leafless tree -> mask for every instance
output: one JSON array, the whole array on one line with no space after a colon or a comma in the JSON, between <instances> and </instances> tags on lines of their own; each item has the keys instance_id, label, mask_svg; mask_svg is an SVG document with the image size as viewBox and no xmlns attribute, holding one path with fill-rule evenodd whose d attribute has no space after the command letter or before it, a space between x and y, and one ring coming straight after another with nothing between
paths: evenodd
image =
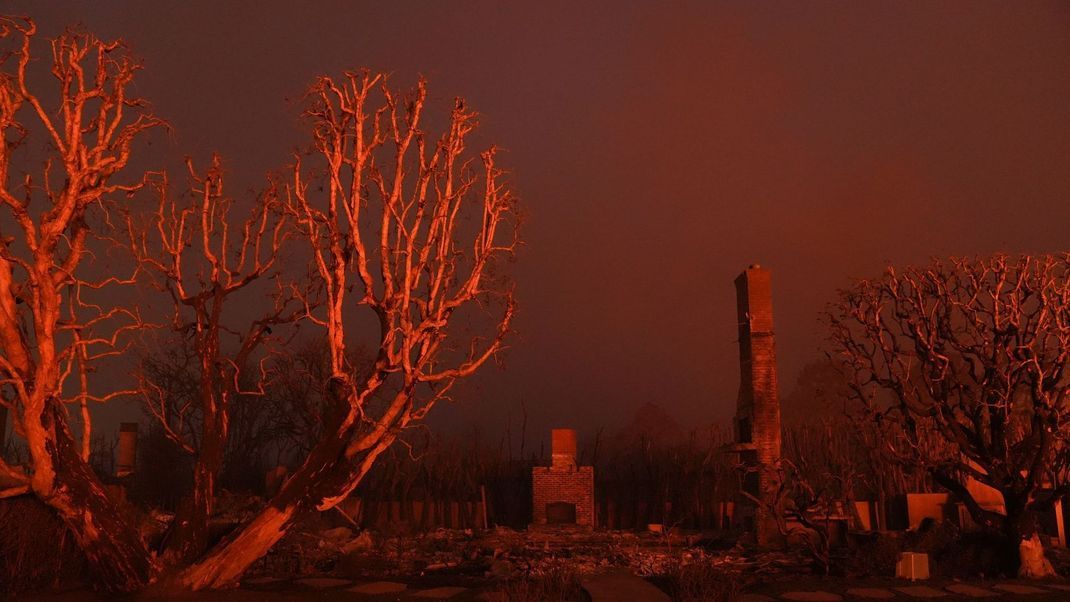
<instances>
[{"instance_id":1,"label":"leafless tree","mask_svg":"<svg viewBox=\"0 0 1070 602\"><path fill-rule=\"evenodd\" d=\"M783 456L763 474L771 479L768 497L758 497L749 492L743 483L748 475L756 473L760 469L754 465L738 464L736 469L740 479L740 493L752 503L761 508L773 519L781 536L790 544L801 543L822 574L828 574L832 565L831 548L832 527L831 523L832 517L841 518L844 499L843 491L852 485L842 481L840 476L823 470L818 475Z\"/></svg>"},{"instance_id":2,"label":"leafless tree","mask_svg":"<svg viewBox=\"0 0 1070 602\"><path fill-rule=\"evenodd\" d=\"M30 456L26 472L0 463L0 470L54 509L72 532L103 581L118 589L134 589L150 581L156 569L134 526L119 513L86 461L90 430L85 423L81 446L75 440L63 402L77 402L87 417L86 403L105 401L125 391L93 396L84 383L88 362L122 351L120 336L137 326L141 318L133 308L93 303L94 291L132 280L112 274L94 278L84 268L88 242L103 229L108 206L143 187L144 174L126 174L133 143L147 131L161 125L129 91L138 66L119 42L104 42L87 33L67 31L51 42L50 73L55 89L49 90L30 75L36 29L32 21L0 17L0 133L0 202L6 214L0 252L0 381L12 394L1 397L12 412L15 432L26 441ZM44 141L43 168L38 172L13 173L12 154L28 141ZM73 399L64 397L64 382L74 370L80 372L79 394Z\"/></svg>"},{"instance_id":3,"label":"leafless tree","mask_svg":"<svg viewBox=\"0 0 1070 602\"><path fill-rule=\"evenodd\" d=\"M181 576L181 583L192 589L228 586L285 534L301 511L329 509L349 495L403 429L419 421L461 381L501 352L515 311L512 289L499 277L502 260L511 258L518 244L514 198L505 184L493 148L473 157L466 152L466 140L476 124L476 115L458 99L438 138L427 135L425 82L404 96L389 87L383 75L361 70L338 79L323 77L310 89L307 115L314 135L314 153L298 157L285 193L286 206L308 244L316 276L324 286L324 302L319 309L306 302L306 319L324 328L329 352L330 392L340 410L329 418L322 438L264 511ZM345 350L361 332L358 320L361 312L373 319L375 359L372 369L358 378ZM469 326L481 323L492 330L489 336L472 335ZM296 288L293 295L307 301Z\"/></svg>"},{"instance_id":4,"label":"leafless tree","mask_svg":"<svg viewBox=\"0 0 1070 602\"><path fill-rule=\"evenodd\" d=\"M155 382L152 371L142 371L142 390L147 405L166 435L181 449L195 458L192 492L178 507L164 558L186 563L201 555L207 547L207 528L217 480L224 461L235 398L242 394L262 394L268 356L259 352L276 328L295 321L306 309L295 302L290 293L297 285L283 285L276 267L287 230L273 186L259 195L244 220L233 216L233 200L225 195L222 164L217 155L205 175L199 175L189 160L190 195L174 198L165 180L157 187L158 205L151 224L138 224L132 216L127 219L128 238L133 255L173 301L172 328L176 336L189 340L195 363L196 396L175 404L173 382ZM248 308L262 305L253 299L264 296L267 280L274 283L273 301L266 309L250 312ZM243 385L255 382L253 390L243 391ZM230 345L224 337L235 339Z\"/></svg>"},{"instance_id":5,"label":"leafless tree","mask_svg":"<svg viewBox=\"0 0 1070 602\"><path fill-rule=\"evenodd\" d=\"M200 430L156 405L168 434L197 457L197 487L179 525L203 526L228 432L228 406L247 381L259 389L265 374L250 378L251 358L275 322L286 319L290 301L300 318L322 327L326 337L328 375L321 438L265 511L190 566L204 545L203 531L181 536L173 557L185 570L171 574L177 583L195 589L228 586L282 537L300 512L328 509L349 494L402 430L417 423L461 381L502 351L515 310L512 290L501 268L518 246L515 204L492 149L471 156L464 143L475 126L475 115L458 100L437 137L426 136L425 83L403 96L390 88L381 74L352 73L339 80L323 77L309 93L314 152L297 157L290 182L262 198L243 227L230 220L218 163L201 176L191 169L193 201L188 207L172 201L162 186L154 233L143 236L129 228L135 260L128 278L110 274L94 280L83 267L87 238L115 239L108 209L147 184L146 174L119 184L134 142L145 131L163 124L126 92L138 67L118 43L104 43L87 34L67 32L52 43L52 75L58 83L58 105L48 109L28 84L33 22L2 18L2 40L12 47L0 57L0 128L0 200L11 219L0 225L16 234L0 240L0 366L4 405L14 413L15 432L28 443L28 467L1 465L9 496L31 490L65 520L108 588L133 591L153 581L161 571L130 519L118 513L85 459L90 433L88 405L132 391L90 392L93 362L125 350L120 336L142 326L141 316L129 306L92 302L91 293L106 286L133 283L141 270L153 273L173 297L176 329L191 333L199 378L196 400ZM274 310L242 330L232 353L220 342L234 325L222 321L223 302L273 270L282 234L280 208L306 242L315 287L280 285ZM43 133L49 146L42 174L12 185L11 153L27 136ZM371 338L375 357L369 369L357 367L348 351L371 323L378 327ZM83 442L74 437L64 403L77 404L83 417ZM64 382L76 374L75 393L65 395ZM35 216L32 202L45 208Z\"/></svg>"},{"instance_id":6,"label":"leafless tree","mask_svg":"<svg viewBox=\"0 0 1070 602\"><path fill-rule=\"evenodd\" d=\"M896 426L906 436L882 438L880 445L897 457L926 467L939 484L955 494L967 507L975 521L1006 536L1014 548L1035 532L1035 512L1047 508L1070 490L1066 472L1069 459L1066 362L1070 356L1070 256L961 258L901 271L889 268L880 279L863 280L844 292L830 312L832 354L846 365L853 396L860 404L860 413L873 421ZM980 505L967 486L969 478L994 488L1004 495L1005 513ZM932 445L934 435L943 441L941 445Z\"/></svg>"}]
</instances>

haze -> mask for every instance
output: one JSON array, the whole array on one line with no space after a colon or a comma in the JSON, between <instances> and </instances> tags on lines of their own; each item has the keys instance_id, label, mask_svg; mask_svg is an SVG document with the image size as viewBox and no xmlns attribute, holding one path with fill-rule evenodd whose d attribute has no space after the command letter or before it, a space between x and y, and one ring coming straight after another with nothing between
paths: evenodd
<instances>
[{"instance_id":1,"label":"haze","mask_svg":"<svg viewBox=\"0 0 1070 602\"><path fill-rule=\"evenodd\" d=\"M496 432L526 404L529 434L554 426L619 427L644 402L657 402L685 426L728 421L734 408L738 383L733 277L755 261L773 270L782 395L789 393L800 367L817 357L822 338L818 312L850 278L877 274L883 265L921 262L932 256L1066 251L1070 213L1070 8L1061 3L708 3L289 2L163 3L12 2L5 12L32 14L47 37L78 21L105 38L124 37L146 64L137 88L175 128L168 152L206 160L213 150L225 156L235 190L257 184L265 171L285 164L293 147L305 140L297 117L300 94L314 76L364 65L391 71L400 83L425 74L437 104L461 94L484 115L480 139L503 146L526 210L526 247L515 267L522 311L504 371L487 370L437 417L459 428L477 422Z\"/></svg>"}]
</instances>

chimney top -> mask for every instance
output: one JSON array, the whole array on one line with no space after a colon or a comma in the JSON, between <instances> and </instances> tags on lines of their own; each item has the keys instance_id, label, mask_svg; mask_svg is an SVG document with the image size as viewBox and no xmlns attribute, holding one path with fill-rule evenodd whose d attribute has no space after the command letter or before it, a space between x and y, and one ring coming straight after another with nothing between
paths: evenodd
<instances>
[{"instance_id":1,"label":"chimney top","mask_svg":"<svg viewBox=\"0 0 1070 602\"><path fill-rule=\"evenodd\" d=\"M576 467L577 443L577 432L573 429L569 429L559 428L557 429L552 429L551 447L552 451L552 467Z\"/></svg>"}]
</instances>

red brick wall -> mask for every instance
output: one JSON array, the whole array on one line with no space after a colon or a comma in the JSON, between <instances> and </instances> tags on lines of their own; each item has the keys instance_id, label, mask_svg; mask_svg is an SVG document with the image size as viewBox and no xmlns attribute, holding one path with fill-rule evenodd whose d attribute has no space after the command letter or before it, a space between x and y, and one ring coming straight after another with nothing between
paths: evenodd
<instances>
[{"instance_id":1,"label":"red brick wall","mask_svg":"<svg viewBox=\"0 0 1070 602\"><path fill-rule=\"evenodd\" d=\"M591 527L595 527L594 483L593 466L573 467L555 467L533 467L533 524L546 524L546 504L558 502L566 502L576 505L576 525Z\"/></svg>"}]
</instances>

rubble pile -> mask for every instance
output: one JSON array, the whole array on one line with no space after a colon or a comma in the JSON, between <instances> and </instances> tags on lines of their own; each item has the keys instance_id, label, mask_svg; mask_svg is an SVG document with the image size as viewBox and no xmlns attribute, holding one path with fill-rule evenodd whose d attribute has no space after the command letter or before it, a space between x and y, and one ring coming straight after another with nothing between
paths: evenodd
<instances>
[{"instance_id":1,"label":"rubble pile","mask_svg":"<svg viewBox=\"0 0 1070 602\"><path fill-rule=\"evenodd\" d=\"M280 576L334 575L354 579L431 579L440 578L502 581L559 574L563 564L580 576L615 568L626 568L643 578L673 575L683 566L698 564L736 573L781 573L806 561L789 555L772 553L752 554L737 548L725 551L710 550L701 545L698 536L586 530L571 528L538 528L523 532L501 527L485 531L441 529L408 535L372 533L339 526L326 528L295 530L282 541L254 568L253 573Z\"/></svg>"}]
</instances>

